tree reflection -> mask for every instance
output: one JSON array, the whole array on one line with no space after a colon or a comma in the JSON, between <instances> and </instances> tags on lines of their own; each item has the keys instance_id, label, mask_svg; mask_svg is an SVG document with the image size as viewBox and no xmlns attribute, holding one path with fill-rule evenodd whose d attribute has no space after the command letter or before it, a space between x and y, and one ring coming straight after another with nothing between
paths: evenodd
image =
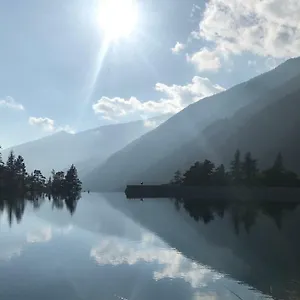
<instances>
[{"instance_id":1,"label":"tree reflection","mask_svg":"<svg viewBox=\"0 0 300 300\"><path fill-rule=\"evenodd\" d=\"M182 206L194 220L198 222L201 221L205 224L207 224L218 218L223 219L227 215L232 223L235 234L239 235L242 226L248 235L255 224L259 214L267 215L275 224L279 231L282 227L282 224L285 212L295 210L299 203L279 202L249 201L245 202L227 201L229 200L217 201L203 201L203 199L172 199L176 210L180 210Z\"/></svg>"},{"instance_id":2,"label":"tree reflection","mask_svg":"<svg viewBox=\"0 0 300 300\"><path fill-rule=\"evenodd\" d=\"M52 207L56 209L62 209L65 207L69 212L72 216L75 213L78 201L81 197L81 192L75 192L64 195L52 194L38 194L36 193L32 194L28 194L24 197L19 197L15 195L8 195L0 197L0 210L1 214L6 213L7 217L8 224L11 226L14 222L20 223L24 214L25 209L27 205L31 205L35 210L39 209L44 202L48 199L52 203Z\"/></svg>"}]
</instances>

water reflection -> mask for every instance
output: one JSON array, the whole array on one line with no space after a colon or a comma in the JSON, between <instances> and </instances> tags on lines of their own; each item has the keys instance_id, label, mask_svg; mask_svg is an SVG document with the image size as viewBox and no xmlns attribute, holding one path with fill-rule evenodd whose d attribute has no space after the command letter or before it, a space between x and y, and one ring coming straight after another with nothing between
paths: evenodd
<instances>
[{"instance_id":1,"label":"water reflection","mask_svg":"<svg viewBox=\"0 0 300 300\"><path fill-rule=\"evenodd\" d=\"M231 203L225 203L220 206L210 203L188 203L184 200L153 199L142 201L127 201L122 194L112 194L100 195L92 194L82 194L82 199L61 199L44 197L25 200L1 201L2 212L12 212L12 223L3 213L0 219L0 299L99 299L140 299L149 300L154 298L178 300L211 299L266 299L270 295L277 299L296 299L299 295L299 252L298 231L300 223L300 211L298 207L281 209L279 214L277 209L260 206L238 206ZM22 207L20 215L23 222L17 223L15 207ZM235 228L232 215L238 215L238 233Z\"/></svg>"},{"instance_id":2,"label":"water reflection","mask_svg":"<svg viewBox=\"0 0 300 300\"><path fill-rule=\"evenodd\" d=\"M203 199L187 199L180 198L176 199L172 199L175 208L178 212L183 207L196 222L202 221L207 224L217 218L223 219L225 214L229 214L233 224L235 233L238 235L242 226L248 234L257 220L259 214L263 214L269 217L275 224L280 231L284 217L286 211L292 212L297 208L299 204L294 202L280 202L248 201L240 202L224 200L216 202L210 201L203 201Z\"/></svg>"},{"instance_id":3,"label":"water reflection","mask_svg":"<svg viewBox=\"0 0 300 300\"><path fill-rule=\"evenodd\" d=\"M181 229L171 221L170 214L166 214L164 218L170 221L168 225L158 220L160 214L155 215L156 224L152 224L145 216L140 216L141 224L146 224L172 246L179 250L185 256L210 267L237 280L243 284L247 284L277 299L300 299L300 244L299 240L300 218L300 209L298 203L287 203L283 201L279 203L249 201L240 203L228 201L215 202L192 199L172 199L168 201L177 213L188 225L181 223ZM153 199L151 204L161 207L163 199ZM154 212L149 202L148 213L153 216ZM165 225L171 227L176 235L165 229ZM135 201L135 206L141 206L140 202ZM186 233L186 237L180 236L182 231Z\"/></svg>"},{"instance_id":4,"label":"water reflection","mask_svg":"<svg viewBox=\"0 0 300 300\"><path fill-rule=\"evenodd\" d=\"M0 211L1 213L5 212L7 215L9 225L11 226L14 220L18 223L22 222L21 221L27 204L31 205L35 209L39 209L40 207L46 199L52 203L52 207L58 209L63 209L65 206L72 216L76 209L79 200L81 196L81 193L74 193L66 196L47 194L27 194L26 198L13 196L0 197Z\"/></svg>"}]
</instances>

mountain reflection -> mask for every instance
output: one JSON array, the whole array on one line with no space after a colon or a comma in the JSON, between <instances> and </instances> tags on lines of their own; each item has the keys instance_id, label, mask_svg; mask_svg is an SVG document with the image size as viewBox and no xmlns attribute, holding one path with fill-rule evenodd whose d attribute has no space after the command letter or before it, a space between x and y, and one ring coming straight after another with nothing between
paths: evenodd
<instances>
[{"instance_id":1,"label":"mountain reflection","mask_svg":"<svg viewBox=\"0 0 300 300\"><path fill-rule=\"evenodd\" d=\"M238 235L242 226L248 234L256 221L259 214L267 215L275 224L279 231L282 227L283 218L286 211L292 211L296 209L299 203L283 202L274 202L252 201L238 202L225 200L216 202L210 201L203 201L203 199L182 199L171 199L174 203L175 208L179 211L181 208L185 209L192 218L197 222L201 221L206 224L218 218L223 219L225 214L229 215L232 221L234 231Z\"/></svg>"},{"instance_id":2,"label":"mountain reflection","mask_svg":"<svg viewBox=\"0 0 300 300\"><path fill-rule=\"evenodd\" d=\"M25 208L27 205L31 205L35 209L39 209L42 204L46 201L50 201L52 204L52 208L58 209L62 209L66 208L72 216L75 213L78 201L81 197L81 193L80 192L76 193L73 193L66 196L63 196L51 194L30 194L26 195L26 198L9 195L4 197L0 197L0 213L6 212L8 220L9 225L11 226L15 219L16 223L20 223L24 214Z\"/></svg>"}]
</instances>

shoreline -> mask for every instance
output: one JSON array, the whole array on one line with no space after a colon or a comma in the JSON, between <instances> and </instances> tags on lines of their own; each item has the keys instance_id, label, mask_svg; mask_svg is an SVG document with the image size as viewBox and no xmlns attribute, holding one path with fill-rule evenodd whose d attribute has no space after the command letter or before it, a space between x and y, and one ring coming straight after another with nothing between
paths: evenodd
<instances>
[{"instance_id":1,"label":"shoreline","mask_svg":"<svg viewBox=\"0 0 300 300\"><path fill-rule=\"evenodd\" d=\"M125 192L126 197L129 199L158 198L183 198L218 201L226 200L237 201L276 201L280 202L284 201L291 202L300 202L300 187L261 187L253 186L251 187L243 186L188 186L156 185L127 185Z\"/></svg>"}]
</instances>

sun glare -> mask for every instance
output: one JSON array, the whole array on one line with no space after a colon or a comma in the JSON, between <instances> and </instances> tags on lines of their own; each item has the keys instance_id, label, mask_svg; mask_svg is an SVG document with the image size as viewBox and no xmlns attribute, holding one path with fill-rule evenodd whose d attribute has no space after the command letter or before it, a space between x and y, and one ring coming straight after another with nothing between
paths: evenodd
<instances>
[{"instance_id":1,"label":"sun glare","mask_svg":"<svg viewBox=\"0 0 300 300\"><path fill-rule=\"evenodd\" d=\"M132 32L134 30L137 23L138 15L137 6L135 0L101 0L100 11L99 18L100 26L104 33L106 38L110 40L115 40L124 37L128 37Z\"/></svg>"}]
</instances>

